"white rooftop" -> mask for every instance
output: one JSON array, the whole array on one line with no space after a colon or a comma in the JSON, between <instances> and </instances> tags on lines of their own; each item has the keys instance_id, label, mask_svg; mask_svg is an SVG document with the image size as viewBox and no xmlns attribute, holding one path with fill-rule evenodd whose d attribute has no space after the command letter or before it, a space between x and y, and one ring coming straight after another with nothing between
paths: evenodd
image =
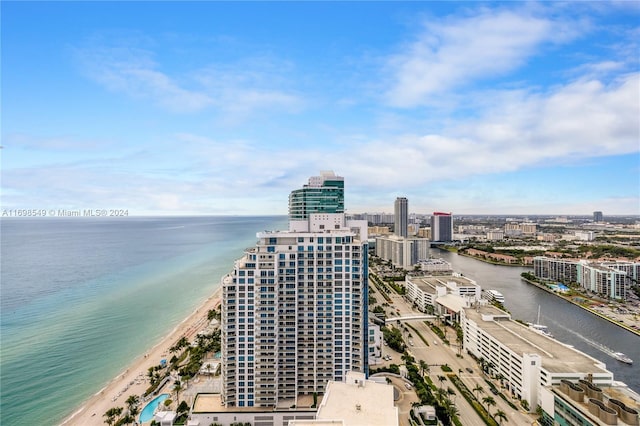
<instances>
[{"instance_id":1,"label":"white rooftop","mask_svg":"<svg viewBox=\"0 0 640 426\"><path fill-rule=\"evenodd\" d=\"M355 372L348 372L344 382L329 381L322 401L318 409L316 420L324 423L312 423L315 425L374 426L398 426L398 410L394 405L393 386L374 382L366 379L364 374Z\"/></svg>"}]
</instances>

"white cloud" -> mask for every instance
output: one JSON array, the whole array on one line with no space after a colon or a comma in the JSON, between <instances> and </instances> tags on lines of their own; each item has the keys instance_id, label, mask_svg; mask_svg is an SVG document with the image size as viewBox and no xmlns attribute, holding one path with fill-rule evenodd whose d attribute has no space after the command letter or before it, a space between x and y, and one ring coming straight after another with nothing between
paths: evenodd
<instances>
[{"instance_id":1,"label":"white cloud","mask_svg":"<svg viewBox=\"0 0 640 426\"><path fill-rule=\"evenodd\" d=\"M115 92L120 92L133 97L151 99L154 103L174 112L192 112L201 110L213 104L213 99L206 94L195 90L189 90L181 87L179 83L164 73L157 70L158 66L152 59L152 54L148 51L143 49L114 47L92 47L84 49L77 49L76 53L87 76Z\"/></svg>"},{"instance_id":2,"label":"white cloud","mask_svg":"<svg viewBox=\"0 0 640 426\"><path fill-rule=\"evenodd\" d=\"M74 50L83 70L88 77L110 90L135 98L151 100L155 104L170 112L185 113L197 112L211 107L222 113L225 120L236 124L257 111L271 111L275 108L294 112L300 109L303 104L300 98L292 92L277 88L286 81L278 73L289 68L286 64L279 69L273 64L258 60L233 66L220 67L210 66L186 72L182 75L171 76L169 72L161 72L161 65L154 60L153 51L131 47L116 47L92 46Z\"/></svg>"},{"instance_id":3,"label":"white cloud","mask_svg":"<svg viewBox=\"0 0 640 426\"><path fill-rule=\"evenodd\" d=\"M442 21L427 22L423 33L401 53L391 58L388 65L392 75L392 87L387 93L388 102L393 106L408 107L432 103L441 95L454 88L463 87L474 80L500 76L524 64L543 42L561 42L575 37L577 33L574 27L569 23L536 17L526 12L485 10L472 17L450 19Z\"/></svg>"},{"instance_id":4,"label":"white cloud","mask_svg":"<svg viewBox=\"0 0 640 426\"><path fill-rule=\"evenodd\" d=\"M415 187L439 180L513 171L537 165L564 164L592 157L626 154L640 151L640 74L625 75L607 86L596 80L579 80L544 93L508 92L497 94L476 119L459 120L454 126L438 134L409 134L395 138L354 144L352 149L338 156L350 159L349 170L354 172L357 185L388 188Z\"/></svg>"}]
</instances>

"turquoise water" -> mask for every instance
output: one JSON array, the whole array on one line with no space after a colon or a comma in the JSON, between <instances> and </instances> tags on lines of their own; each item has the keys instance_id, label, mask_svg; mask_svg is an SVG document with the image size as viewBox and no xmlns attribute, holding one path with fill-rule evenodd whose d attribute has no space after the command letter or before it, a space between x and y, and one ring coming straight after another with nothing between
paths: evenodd
<instances>
[{"instance_id":1,"label":"turquoise water","mask_svg":"<svg viewBox=\"0 0 640 426\"><path fill-rule=\"evenodd\" d=\"M140 423L148 422L153 419L153 415L158 405L169 397L169 394L161 394L148 403L141 412L139 419Z\"/></svg>"},{"instance_id":2,"label":"turquoise water","mask_svg":"<svg viewBox=\"0 0 640 426\"><path fill-rule=\"evenodd\" d=\"M122 371L137 357L154 345L215 291L222 276L230 270L245 248L255 245L256 231L286 228L286 217L181 217L177 218L59 219L0 219L1 234L0 279L0 423L4 426L57 424L72 413Z\"/></svg>"}]
</instances>

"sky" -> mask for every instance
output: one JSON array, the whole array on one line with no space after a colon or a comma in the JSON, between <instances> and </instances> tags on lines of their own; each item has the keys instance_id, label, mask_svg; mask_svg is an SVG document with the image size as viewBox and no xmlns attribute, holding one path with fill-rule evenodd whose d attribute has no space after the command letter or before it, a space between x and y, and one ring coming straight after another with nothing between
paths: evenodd
<instances>
[{"instance_id":1,"label":"sky","mask_svg":"<svg viewBox=\"0 0 640 426\"><path fill-rule=\"evenodd\" d=\"M571 214L640 215L640 1L576 2L22 2L1 1L2 116L1 121L1 209L126 209L130 215L286 215L289 193L326 169L345 178L347 212L392 212L396 196L408 197L410 212L450 211L456 214Z\"/></svg>"}]
</instances>

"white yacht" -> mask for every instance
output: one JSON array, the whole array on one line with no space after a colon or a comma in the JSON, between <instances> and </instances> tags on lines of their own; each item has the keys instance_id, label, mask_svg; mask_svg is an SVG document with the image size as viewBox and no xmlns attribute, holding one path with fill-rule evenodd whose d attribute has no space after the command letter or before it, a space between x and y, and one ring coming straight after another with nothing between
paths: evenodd
<instances>
[{"instance_id":1,"label":"white yacht","mask_svg":"<svg viewBox=\"0 0 640 426\"><path fill-rule=\"evenodd\" d=\"M488 300L491 301L495 301L500 303L504 305L505 301L504 297L499 291L492 289L488 290L483 290L483 297Z\"/></svg>"},{"instance_id":2,"label":"white yacht","mask_svg":"<svg viewBox=\"0 0 640 426\"><path fill-rule=\"evenodd\" d=\"M619 352L614 352L613 355L613 357L619 361L629 364L633 364L633 360L623 353Z\"/></svg>"}]
</instances>

